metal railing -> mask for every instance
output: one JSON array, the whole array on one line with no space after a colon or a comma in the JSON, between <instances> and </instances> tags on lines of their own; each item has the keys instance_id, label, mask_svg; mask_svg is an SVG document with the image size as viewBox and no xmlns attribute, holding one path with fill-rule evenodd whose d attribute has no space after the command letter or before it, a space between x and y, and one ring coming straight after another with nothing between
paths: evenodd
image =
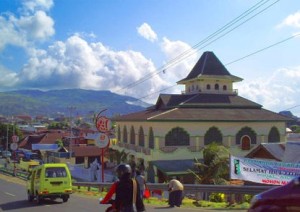
<instances>
[{"instance_id":1,"label":"metal railing","mask_svg":"<svg viewBox=\"0 0 300 212\"><path fill-rule=\"evenodd\" d=\"M195 193L193 194L202 193L212 193L217 192L215 193L236 194L249 194L254 195L275 187L278 187L276 186L267 185L265 186L258 186L236 185L214 185L194 184L184 184L184 192L187 193ZM104 188L108 188L113 184L111 183L87 182L73 182L73 186L75 186L82 187L80 186L91 188L89 187L99 188L100 191ZM168 190L168 188L167 184L147 183L147 186L150 191L157 190L164 192Z\"/></svg>"}]
</instances>

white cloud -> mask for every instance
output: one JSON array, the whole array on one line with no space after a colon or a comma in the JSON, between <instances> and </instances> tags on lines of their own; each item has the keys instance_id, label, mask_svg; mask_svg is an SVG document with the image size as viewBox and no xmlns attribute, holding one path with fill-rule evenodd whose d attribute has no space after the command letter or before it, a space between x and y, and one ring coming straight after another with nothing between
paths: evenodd
<instances>
[{"instance_id":1,"label":"white cloud","mask_svg":"<svg viewBox=\"0 0 300 212\"><path fill-rule=\"evenodd\" d=\"M139 27L137 29L139 34L146 39L152 42L155 42L153 41L157 40L157 34L152 30L151 26L146 23L144 23Z\"/></svg>"},{"instance_id":2,"label":"white cloud","mask_svg":"<svg viewBox=\"0 0 300 212\"><path fill-rule=\"evenodd\" d=\"M27 10L32 11L30 12L37 10L43 10L48 11L53 5L53 0L23 0L22 4L23 4L24 9Z\"/></svg>"},{"instance_id":3,"label":"white cloud","mask_svg":"<svg viewBox=\"0 0 300 212\"><path fill-rule=\"evenodd\" d=\"M28 8L23 9L23 13L18 17L11 13L5 13L1 14L0 19L0 52L9 45L21 47L26 48L30 44L37 42L43 41L54 35L55 32L53 19L45 13L42 9L46 10L50 8L52 4L52 1L44 0L37 1L23 1L26 6L31 10L27 12ZM34 11L32 10L38 8L41 10Z\"/></svg>"},{"instance_id":4,"label":"white cloud","mask_svg":"<svg viewBox=\"0 0 300 212\"><path fill-rule=\"evenodd\" d=\"M265 109L271 110L275 112L279 112L295 106L300 104L299 98L300 94L300 67L295 67L293 68L284 68L276 70L273 74L269 79L265 79L259 78L253 81L246 81L236 84L240 95L262 105ZM300 108L296 108L290 111L295 115L300 116Z\"/></svg>"},{"instance_id":5,"label":"white cloud","mask_svg":"<svg viewBox=\"0 0 300 212\"><path fill-rule=\"evenodd\" d=\"M33 87L42 89L77 88L100 90L108 90L136 97L141 97L158 90L166 86L167 82L160 78L160 76L156 76L136 86L123 89L126 85L130 85L134 82L155 71L155 67L151 60L146 59L140 52L132 51L114 51L105 46L101 43L89 43L77 35L73 35L64 42L56 42L46 50L30 50L31 57L20 75L20 86L25 87Z\"/></svg>"},{"instance_id":6,"label":"white cloud","mask_svg":"<svg viewBox=\"0 0 300 212\"><path fill-rule=\"evenodd\" d=\"M2 88L7 89L14 88L14 87L18 81L18 79L17 74L9 70L1 65L0 66L0 84Z\"/></svg>"},{"instance_id":7,"label":"white cloud","mask_svg":"<svg viewBox=\"0 0 300 212\"><path fill-rule=\"evenodd\" d=\"M3 16L1 17L0 15L0 51L1 51L8 45L13 45L23 47L25 47L27 44L26 38L22 32L21 34L19 30L15 28L14 17L10 15L6 16L8 17Z\"/></svg>"},{"instance_id":8,"label":"white cloud","mask_svg":"<svg viewBox=\"0 0 300 212\"><path fill-rule=\"evenodd\" d=\"M167 61L165 64L166 67L165 74L167 78L167 81L174 83L175 83L180 80L187 76L199 58L197 52L191 48L188 44L181 41L172 41L164 37L162 42L161 44L161 48L162 52L166 55Z\"/></svg>"},{"instance_id":9,"label":"white cloud","mask_svg":"<svg viewBox=\"0 0 300 212\"><path fill-rule=\"evenodd\" d=\"M54 26L54 22L51 17L47 16L45 12L43 11L37 11L34 15L30 16L21 17L16 23L19 28L20 31L23 32L28 35L28 39L33 40L39 39L40 40L44 40L51 36L55 34Z\"/></svg>"},{"instance_id":10,"label":"white cloud","mask_svg":"<svg viewBox=\"0 0 300 212\"><path fill-rule=\"evenodd\" d=\"M287 17L278 25L276 26L279 28L286 26L288 26L296 28L300 28L300 11L299 11L295 13L290 15Z\"/></svg>"}]
</instances>

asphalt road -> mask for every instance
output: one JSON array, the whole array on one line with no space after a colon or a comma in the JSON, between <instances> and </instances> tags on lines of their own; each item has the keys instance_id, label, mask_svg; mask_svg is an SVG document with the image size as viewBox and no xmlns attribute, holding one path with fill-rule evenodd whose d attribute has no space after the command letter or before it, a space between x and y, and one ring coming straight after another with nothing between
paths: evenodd
<instances>
[{"instance_id":1,"label":"asphalt road","mask_svg":"<svg viewBox=\"0 0 300 212\"><path fill-rule=\"evenodd\" d=\"M11 180L10 182L2 179L0 179L0 211L6 211L13 212L17 211L28 212L54 212L52 211L61 212L59 211L70 212L78 211L87 212L99 212L104 211L109 205L102 205L98 204L98 199L94 198L90 198L79 196L75 194L71 196L68 202L64 203L59 199L53 201L49 200L45 200L39 205L35 202L28 202L27 199L26 189L24 185L17 184ZM154 211L161 211L166 212L171 211L176 212L191 211L195 210L195 209L177 208L158 207L152 206L146 206L146 210L151 212ZM196 209L197 212L203 210Z\"/></svg>"},{"instance_id":2,"label":"asphalt road","mask_svg":"<svg viewBox=\"0 0 300 212\"><path fill-rule=\"evenodd\" d=\"M4 175L0 173L0 211L14 212L18 211L27 212L67 212L104 212L109 205L100 205L97 198L87 197L80 196L76 194L72 194L67 203L63 203L61 199L58 199L54 201L49 200L45 200L40 204L38 204L34 201L29 203L27 200L26 188L23 181L17 178ZM245 212L246 210L217 210L197 208L176 208L170 208L162 206L154 206L146 205L146 212L155 212L159 211L164 212L183 212L187 211L208 212L224 211Z\"/></svg>"}]
</instances>

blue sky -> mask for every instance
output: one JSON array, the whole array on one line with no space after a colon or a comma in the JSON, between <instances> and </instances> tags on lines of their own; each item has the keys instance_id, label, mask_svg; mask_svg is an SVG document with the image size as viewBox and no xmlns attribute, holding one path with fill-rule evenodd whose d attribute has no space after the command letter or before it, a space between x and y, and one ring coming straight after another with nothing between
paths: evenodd
<instances>
[{"instance_id":1,"label":"blue sky","mask_svg":"<svg viewBox=\"0 0 300 212\"><path fill-rule=\"evenodd\" d=\"M23 89L37 89L46 90L53 89L76 88L99 90L108 90L125 95L129 95L153 104L160 93L180 93L184 88L174 85L188 74L204 51L213 51L231 73L244 79L241 83L235 83L234 88L238 89L239 95L261 104L267 109L276 112L289 109L296 115L300 116L300 35L300 1L294 0L151 0L144 1L130 0L0 0L0 91ZM141 83L133 83L141 79ZM185 52L184 56L179 56Z\"/></svg>"}]
</instances>

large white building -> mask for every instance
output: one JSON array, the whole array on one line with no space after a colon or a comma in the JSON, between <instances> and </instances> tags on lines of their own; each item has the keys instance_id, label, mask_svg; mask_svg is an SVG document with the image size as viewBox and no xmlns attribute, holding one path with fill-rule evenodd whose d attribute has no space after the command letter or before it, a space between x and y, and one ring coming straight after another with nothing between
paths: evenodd
<instances>
[{"instance_id":1,"label":"large white building","mask_svg":"<svg viewBox=\"0 0 300 212\"><path fill-rule=\"evenodd\" d=\"M246 155L251 149L261 143L280 142L284 142L286 138L286 123L289 119L274 112L263 109L262 105L256 103L239 96L237 90L233 90L233 83L243 80L238 77L230 74L223 64L218 59L213 52L204 52L199 60L186 78L182 79L177 83L185 86L185 91L181 94L160 94L155 105L143 111L120 116L115 119L117 128L117 141L110 148L120 151L124 150L128 154L130 159L135 161L137 165L143 164L146 169L146 174L149 182L161 182L168 176L186 174L188 169L193 167L193 158L202 159L202 150L205 145L215 142L222 144L230 148L231 154L238 156Z\"/></svg>"}]
</instances>

